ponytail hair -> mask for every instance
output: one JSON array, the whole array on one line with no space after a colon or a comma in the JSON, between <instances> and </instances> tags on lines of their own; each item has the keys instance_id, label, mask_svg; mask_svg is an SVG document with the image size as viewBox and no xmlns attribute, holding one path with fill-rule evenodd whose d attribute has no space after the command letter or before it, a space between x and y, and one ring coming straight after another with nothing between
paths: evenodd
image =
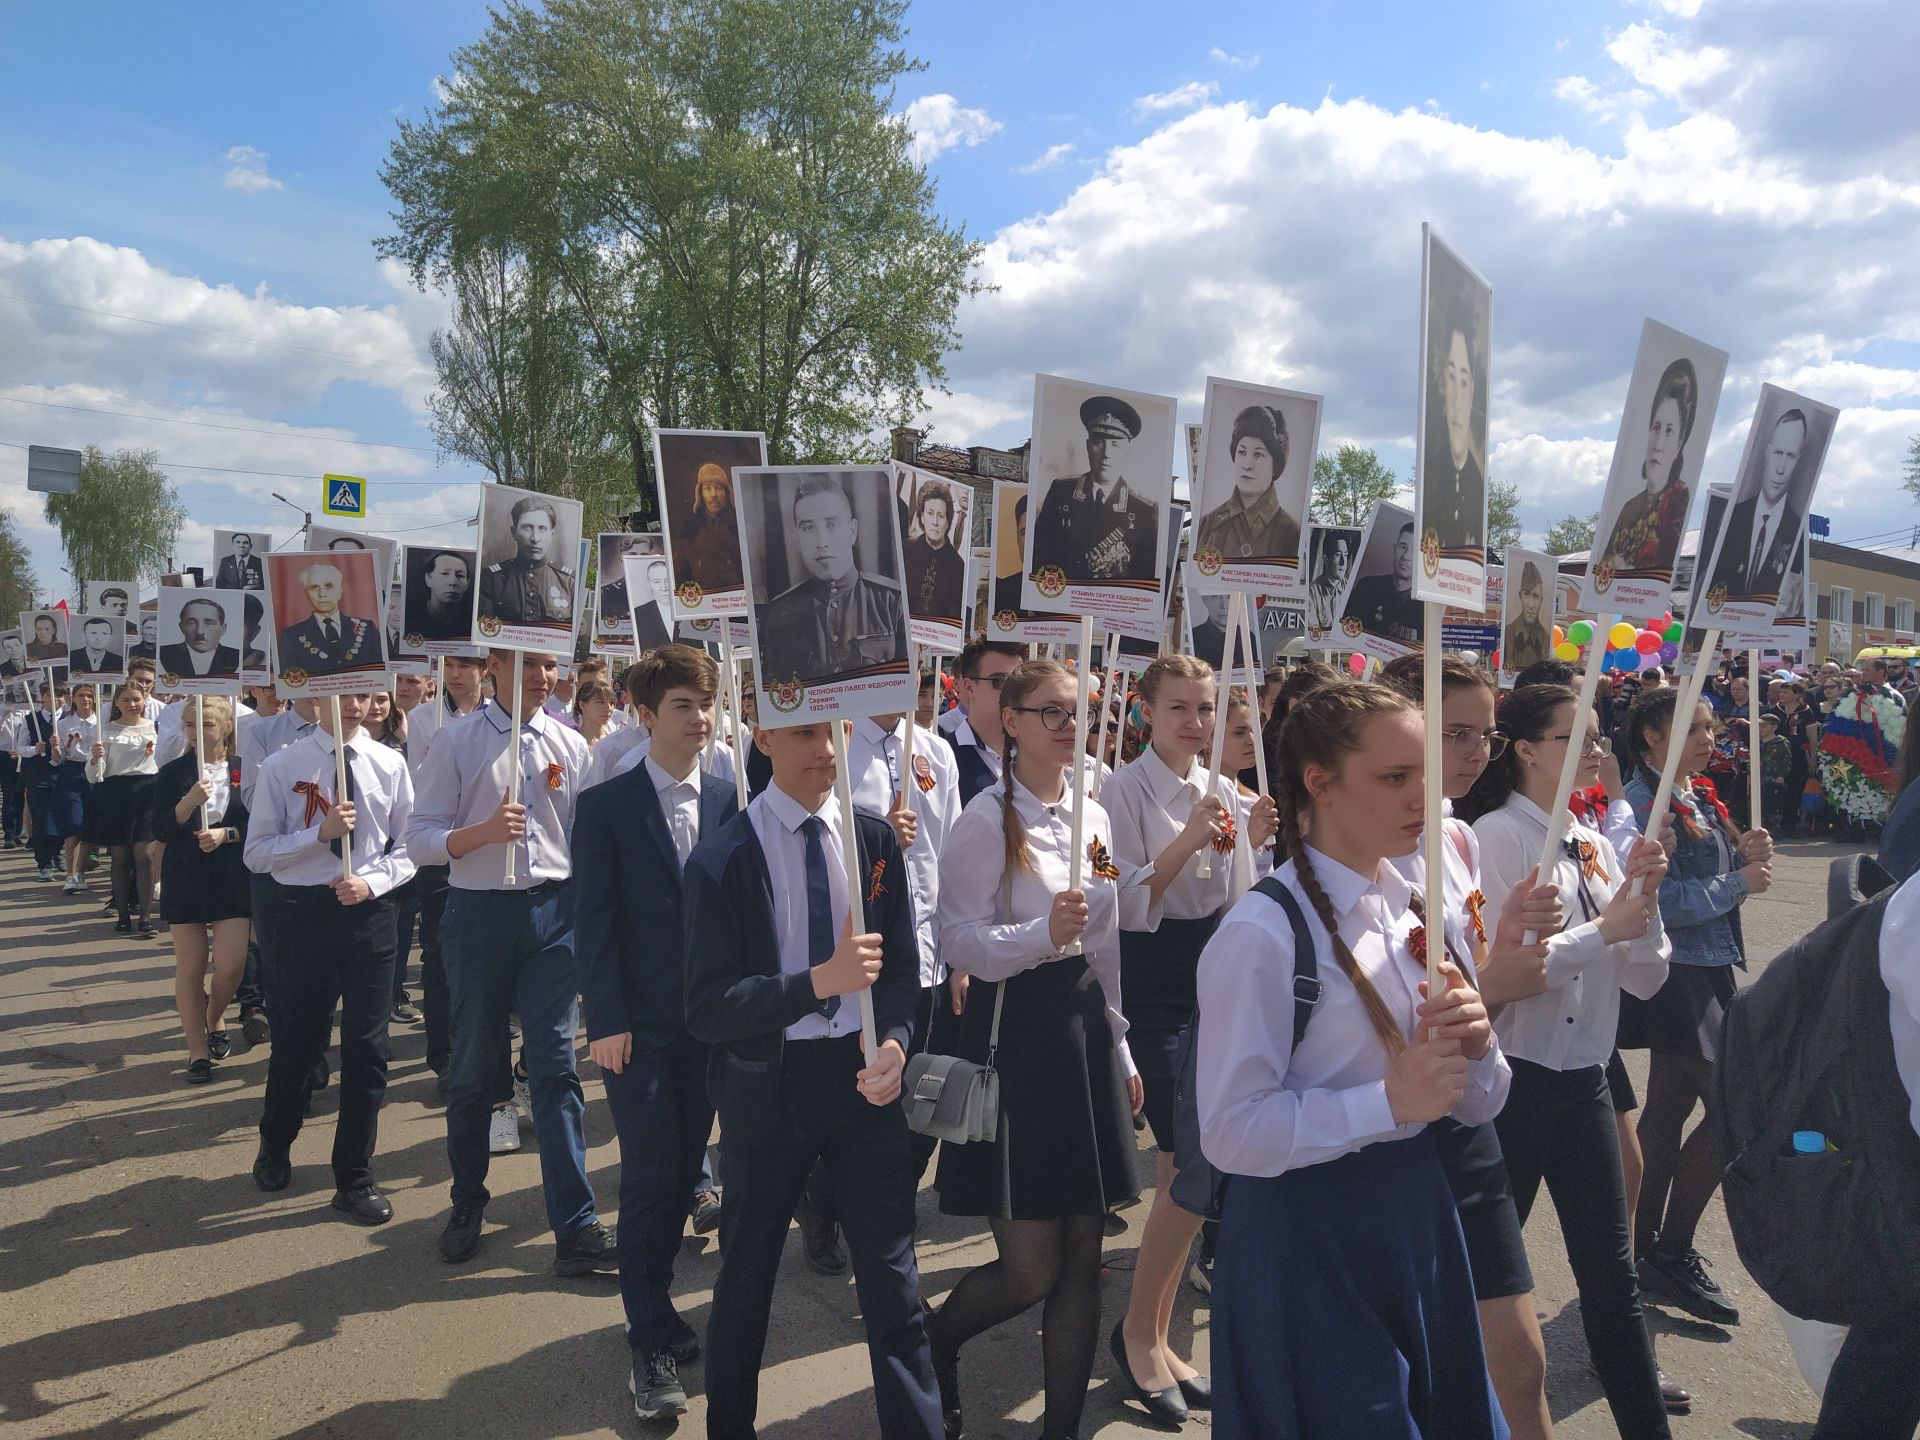
<instances>
[{"instance_id":1,"label":"ponytail hair","mask_svg":"<svg viewBox=\"0 0 1920 1440\"><path fill-rule=\"evenodd\" d=\"M1338 962L1360 999L1378 1039L1391 1057L1403 1051L1407 1041L1398 1023L1340 935L1335 912L1317 876L1305 839L1305 820L1310 819L1312 804L1304 783L1304 769L1312 763L1334 770L1360 749L1364 722L1375 716L1412 712L1416 707L1397 690L1367 682L1320 685L1294 701L1281 728L1278 749L1281 763L1269 770L1279 814L1279 834L1307 896L1328 936Z\"/></svg>"},{"instance_id":2,"label":"ponytail hair","mask_svg":"<svg viewBox=\"0 0 1920 1440\"><path fill-rule=\"evenodd\" d=\"M1502 806L1520 786L1520 759L1517 752L1517 742L1536 743L1545 738L1560 705L1578 705L1578 696L1571 686L1552 684L1534 684L1515 688L1501 705L1496 721L1496 732L1507 737L1508 744L1500 755L1491 759L1466 795L1455 803L1455 815L1470 824Z\"/></svg>"},{"instance_id":3,"label":"ponytail hair","mask_svg":"<svg viewBox=\"0 0 1920 1440\"><path fill-rule=\"evenodd\" d=\"M1676 736L1678 691L1676 686L1664 685L1656 689L1643 690L1632 706L1626 724L1627 745L1633 765L1653 771L1652 748L1646 737L1654 734L1665 735L1667 749L1684 738L1684 733ZM1706 837L1708 831L1683 810L1675 814L1676 829L1687 841L1698 842ZM1739 833L1729 820L1721 815L1717 806L1695 806L1710 813L1713 823L1718 824L1731 844L1738 844ZM1659 817L1649 815L1648 826L1658 827Z\"/></svg>"},{"instance_id":4,"label":"ponytail hair","mask_svg":"<svg viewBox=\"0 0 1920 1440\"><path fill-rule=\"evenodd\" d=\"M1000 702L1002 709L1002 772L1001 801L1004 843L1003 867L1008 876L1020 870L1032 871L1032 859L1024 829L1013 800L1014 763L1017 750L1010 731L1005 725L1004 711L1022 706L1041 685L1060 680L1073 680L1073 674L1059 663L1046 659L1025 660L1006 676L1000 691Z\"/></svg>"},{"instance_id":5,"label":"ponytail hair","mask_svg":"<svg viewBox=\"0 0 1920 1440\"><path fill-rule=\"evenodd\" d=\"M1264 722L1260 742L1265 750L1270 787L1277 793L1277 779L1287 762L1281 740L1284 723L1292 707L1306 696L1325 686L1346 684L1347 678L1325 662L1307 661L1288 668L1281 682L1270 713Z\"/></svg>"}]
</instances>

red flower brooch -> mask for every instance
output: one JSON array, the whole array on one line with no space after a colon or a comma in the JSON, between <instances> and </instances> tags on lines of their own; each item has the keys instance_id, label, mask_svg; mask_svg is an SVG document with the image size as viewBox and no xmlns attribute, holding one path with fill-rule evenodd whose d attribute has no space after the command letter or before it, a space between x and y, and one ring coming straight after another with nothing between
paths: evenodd
<instances>
[{"instance_id":1,"label":"red flower brooch","mask_svg":"<svg viewBox=\"0 0 1920 1440\"><path fill-rule=\"evenodd\" d=\"M1089 840L1087 856L1092 873L1097 878L1108 880L1118 880L1119 872L1107 848L1095 837Z\"/></svg>"}]
</instances>

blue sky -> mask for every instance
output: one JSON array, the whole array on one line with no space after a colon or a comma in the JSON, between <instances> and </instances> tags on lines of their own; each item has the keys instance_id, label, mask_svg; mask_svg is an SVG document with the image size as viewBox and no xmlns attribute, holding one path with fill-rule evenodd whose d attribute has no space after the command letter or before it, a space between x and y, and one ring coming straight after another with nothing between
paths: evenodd
<instances>
[{"instance_id":1,"label":"blue sky","mask_svg":"<svg viewBox=\"0 0 1920 1440\"><path fill-rule=\"evenodd\" d=\"M1641 317L1650 313L1733 354L1706 478L1727 479L1761 380L1785 382L1846 409L1825 486L1837 538L1881 537L1920 516L1897 490L1898 460L1920 425L1920 283L1909 266L1920 203L1920 145L1899 59L1920 44L1920 20L1909 0L1832 0L1814 20L1775 0L1629 0L1595 5L923 3L910 12L908 48L929 62L898 91L949 213L989 245L983 274L1000 287L963 311L964 346L927 418L940 440L1012 443L1025 437L1031 372L1048 369L1176 395L1194 420L1206 373L1326 393L1324 445L1353 438L1408 466L1419 221L1430 217L1496 284L1493 472L1522 481L1529 531L1597 501ZM202 561L215 525L286 530L297 521L264 493L317 494L299 475L342 469L373 480L371 528L428 537L471 512L470 471L437 463L422 404L432 382L424 344L442 310L373 258L389 204L377 174L398 117L423 113L454 49L485 26L483 5L412 0L308 7L108 3L0 8L0 382L0 499L20 520L47 590L61 589L59 545L23 488L23 443L153 445L172 466L193 514L181 560Z\"/></svg>"}]
</instances>

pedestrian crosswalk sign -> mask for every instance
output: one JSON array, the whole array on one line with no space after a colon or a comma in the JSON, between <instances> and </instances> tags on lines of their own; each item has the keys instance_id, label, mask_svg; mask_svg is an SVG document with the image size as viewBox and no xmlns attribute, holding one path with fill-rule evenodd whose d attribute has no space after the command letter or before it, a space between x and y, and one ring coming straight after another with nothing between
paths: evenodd
<instances>
[{"instance_id":1,"label":"pedestrian crosswalk sign","mask_svg":"<svg viewBox=\"0 0 1920 1440\"><path fill-rule=\"evenodd\" d=\"M363 478L332 474L323 475L323 512L330 516L366 518L366 482Z\"/></svg>"}]
</instances>

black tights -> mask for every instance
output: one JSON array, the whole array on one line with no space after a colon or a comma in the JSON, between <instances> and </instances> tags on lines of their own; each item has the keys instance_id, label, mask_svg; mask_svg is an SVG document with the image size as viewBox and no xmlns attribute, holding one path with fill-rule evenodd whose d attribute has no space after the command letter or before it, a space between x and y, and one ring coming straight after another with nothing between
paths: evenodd
<instances>
[{"instance_id":1,"label":"black tights","mask_svg":"<svg viewBox=\"0 0 1920 1440\"><path fill-rule=\"evenodd\" d=\"M1656 1234L1662 1252L1679 1254L1693 1247L1696 1228L1720 1181L1720 1161L1711 1119L1712 1062L1702 1058L1653 1053L1651 1057L1647 1096L1636 1126L1644 1157L1644 1170L1635 1221L1636 1249L1644 1254L1654 1246ZM1682 1131L1697 1102L1706 1112L1682 1144Z\"/></svg>"},{"instance_id":2,"label":"black tights","mask_svg":"<svg viewBox=\"0 0 1920 1440\"><path fill-rule=\"evenodd\" d=\"M110 847L110 883L119 922L127 923L132 917L131 912L136 912L140 926L149 925L153 885L150 855L147 845L135 845L117 845Z\"/></svg>"},{"instance_id":3,"label":"black tights","mask_svg":"<svg viewBox=\"0 0 1920 1440\"><path fill-rule=\"evenodd\" d=\"M1100 1272L1104 1216L1074 1216L1043 1220L991 1220L998 1257L965 1274L930 1323L930 1339L936 1355L955 1355L967 1340L1024 1312L1043 1300L1042 1341L1045 1398L1044 1434L1066 1436L1078 1428L1092 1371L1100 1320Z\"/></svg>"}]
</instances>

